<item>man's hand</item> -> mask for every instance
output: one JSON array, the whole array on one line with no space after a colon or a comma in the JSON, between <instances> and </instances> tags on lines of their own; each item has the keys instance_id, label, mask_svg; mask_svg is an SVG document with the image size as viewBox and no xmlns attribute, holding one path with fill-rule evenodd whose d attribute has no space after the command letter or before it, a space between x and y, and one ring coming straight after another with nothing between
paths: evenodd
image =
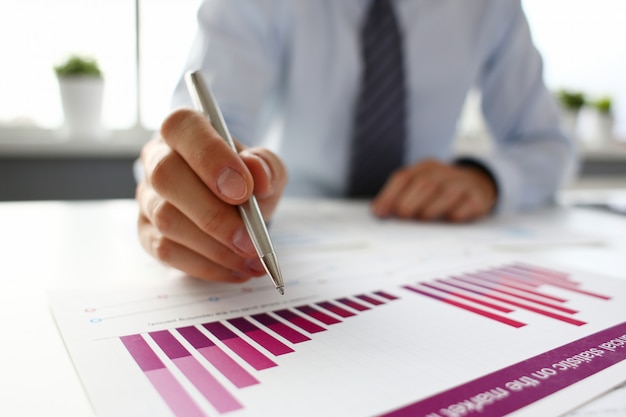
<instances>
[{"instance_id":1,"label":"man's hand","mask_svg":"<svg viewBox=\"0 0 626 417\"><path fill-rule=\"evenodd\" d=\"M192 110L178 110L170 115L163 123L160 134L145 145L140 154L145 176L137 187L136 196L139 206L138 232L140 241L145 250L160 261L196 277L213 281L242 282L253 276L261 276L266 272L257 255L236 206L247 200L254 192L265 219L270 218L278 203L287 182L286 168L277 156L268 150L260 148L244 149L238 145L238 154L219 136L205 117Z\"/></svg>"},{"instance_id":2,"label":"man's hand","mask_svg":"<svg viewBox=\"0 0 626 417\"><path fill-rule=\"evenodd\" d=\"M490 175L476 167L461 165L450 165L430 160L397 171L391 176L381 191L372 203L372 209L375 214L381 217L395 216L404 219L443 220L455 222L464 222L474 220L490 213L497 197L497 189Z\"/></svg>"}]
</instances>

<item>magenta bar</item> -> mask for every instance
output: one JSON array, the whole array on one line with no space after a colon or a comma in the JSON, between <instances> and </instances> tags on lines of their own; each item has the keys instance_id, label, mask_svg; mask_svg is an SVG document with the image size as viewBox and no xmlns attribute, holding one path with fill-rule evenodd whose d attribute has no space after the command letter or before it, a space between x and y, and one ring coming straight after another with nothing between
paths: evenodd
<instances>
[{"instance_id":1,"label":"magenta bar","mask_svg":"<svg viewBox=\"0 0 626 417\"><path fill-rule=\"evenodd\" d=\"M283 309L274 312L274 313L288 321L298 327L310 333L315 333L327 330L326 329L296 314L292 311L287 309Z\"/></svg>"},{"instance_id":2,"label":"magenta bar","mask_svg":"<svg viewBox=\"0 0 626 417\"><path fill-rule=\"evenodd\" d=\"M463 289L489 298L530 311L555 319L579 326L586 324L587 323L570 317L564 316L531 306L508 299L496 296L487 291L475 289L467 286L467 284L461 281L439 280L442 282L454 287Z\"/></svg>"},{"instance_id":3,"label":"magenta bar","mask_svg":"<svg viewBox=\"0 0 626 417\"><path fill-rule=\"evenodd\" d=\"M348 298L341 298L336 300L341 303L358 311L365 311L370 309L370 307L368 307L355 301Z\"/></svg>"},{"instance_id":4,"label":"magenta bar","mask_svg":"<svg viewBox=\"0 0 626 417\"><path fill-rule=\"evenodd\" d=\"M454 296L491 308L504 313L509 313L515 310L495 304L470 296L469 296L457 291L453 291L436 284L428 283L423 283L420 285L430 288L447 293Z\"/></svg>"},{"instance_id":5,"label":"magenta bar","mask_svg":"<svg viewBox=\"0 0 626 417\"><path fill-rule=\"evenodd\" d=\"M299 332L266 313L259 313L261 314L252 315L251 317L256 320L260 323L276 333L283 337L287 340L292 343L299 343L310 340L309 337Z\"/></svg>"},{"instance_id":6,"label":"magenta bar","mask_svg":"<svg viewBox=\"0 0 626 417\"><path fill-rule=\"evenodd\" d=\"M356 297L363 301L364 301L372 305L376 306L384 304L385 303L381 301L370 296L363 294L359 295L356 296Z\"/></svg>"},{"instance_id":7,"label":"magenta bar","mask_svg":"<svg viewBox=\"0 0 626 417\"><path fill-rule=\"evenodd\" d=\"M503 267L495 270L503 273L517 276L521 279L527 280L560 287L563 286L566 288L576 288L581 284L572 280L566 275L561 276L563 277L542 274L538 272L512 266L510 267Z\"/></svg>"},{"instance_id":8,"label":"magenta bar","mask_svg":"<svg viewBox=\"0 0 626 417\"><path fill-rule=\"evenodd\" d=\"M377 291L373 293L375 294L389 300L393 301L398 299L398 297L387 292L381 291Z\"/></svg>"},{"instance_id":9,"label":"magenta bar","mask_svg":"<svg viewBox=\"0 0 626 417\"><path fill-rule=\"evenodd\" d=\"M293 352L294 350L289 347L272 336L268 334L244 318L238 318L227 320L231 324L262 346L274 355L278 356L281 355Z\"/></svg>"},{"instance_id":10,"label":"magenta bar","mask_svg":"<svg viewBox=\"0 0 626 417\"><path fill-rule=\"evenodd\" d=\"M532 286L528 284L506 277L498 276L494 274L485 272L480 272L478 273L469 273L465 275L475 278L485 280L491 282L529 294L538 297L557 302L563 303L568 301L566 299L542 293L536 290L536 286Z\"/></svg>"},{"instance_id":11,"label":"magenta bar","mask_svg":"<svg viewBox=\"0 0 626 417\"><path fill-rule=\"evenodd\" d=\"M403 288L434 299L474 313L491 319L513 327L518 328L525 326L526 324L515 320L474 307L445 297L441 296L407 285L408 286L403 286Z\"/></svg>"},{"instance_id":12,"label":"magenta bar","mask_svg":"<svg viewBox=\"0 0 626 417\"><path fill-rule=\"evenodd\" d=\"M562 272L546 268L534 266L527 264L523 264L518 262L509 266L512 268L521 269L527 271L563 280L568 281L570 280L569 274Z\"/></svg>"},{"instance_id":13,"label":"magenta bar","mask_svg":"<svg viewBox=\"0 0 626 417\"><path fill-rule=\"evenodd\" d=\"M261 370L276 366L278 365L268 358L244 340L242 339L220 322L204 323L202 326L215 336L234 352L249 364L256 370Z\"/></svg>"},{"instance_id":14,"label":"magenta bar","mask_svg":"<svg viewBox=\"0 0 626 417\"><path fill-rule=\"evenodd\" d=\"M179 417L206 417L206 415L199 407L167 368L141 336L137 334L133 335L120 337L121 341L150 382L174 414Z\"/></svg>"},{"instance_id":15,"label":"magenta bar","mask_svg":"<svg viewBox=\"0 0 626 417\"><path fill-rule=\"evenodd\" d=\"M201 355L238 388L242 388L253 385L258 384L259 381L255 378L229 356L219 347L212 342L207 336L194 326L189 326L176 329Z\"/></svg>"},{"instance_id":16,"label":"magenta bar","mask_svg":"<svg viewBox=\"0 0 626 417\"><path fill-rule=\"evenodd\" d=\"M321 303L317 303L317 305L343 318L347 318L350 317L355 316L355 313L353 313L337 305L330 302L319 302Z\"/></svg>"},{"instance_id":17,"label":"magenta bar","mask_svg":"<svg viewBox=\"0 0 626 417\"><path fill-rule=\"evenodd\" d=\"M469 283L495 292L526 301L541 305L568 314L575 314L579 311L570 308L536 299L537 298L527 297L504 289L498 284L494 284L487 281L466 276L454 276L453 279Z\"/></svg>"},{"instance_id":18,"label":"magenta bar","mask_svg":"<svg viewBox=\"0 0 626 417\"><path fill-rule=\"evenodd\" d=\"M167 330L163 330L148 333L163 351L198 390L218 412L225 413L243 408L242 404L225 388L221 384L213 375L198 362L176 338Z\"/></svg>"},{"instance_id":19,"label":"magenta bar","mask_svg":"<svg viewBox=\"0 0 626 417\"><path fill-rule=\"evenodd\" d=\"M308 305L304 305L302 306L296 307L296 309L309 316L327 325L338 324L336 323L341 323L341 320L335 318Z\"/></svg>"},{"instance_id":20,"label":"magenta bar","mask_svg":"<svg viewBox=\"0 0 626 417\"><path fill-rule=\"evenodd\" d=\"M545 382L524 391L522 395L512 395L502 387L508 382L516 379L523 375L530 375L538 370L548 367L558 370L568 369L567 359L594 348L606 341L626 334L626 322L615 326L511 365L452 388L378 416L387 417L441 416L441 410L451 404L463 404L468 400L468 393L489 393L493 401L483 403L484 408L475 414L471 414L474 410L462 415L479 415L483 417L498 417L510 414L537 401L626 360L626 349L622 349L611 354L596 355L592 360L573 370L555 373ZM453 415L451 412L444 415Z\"/></svg>"}]
</instances>

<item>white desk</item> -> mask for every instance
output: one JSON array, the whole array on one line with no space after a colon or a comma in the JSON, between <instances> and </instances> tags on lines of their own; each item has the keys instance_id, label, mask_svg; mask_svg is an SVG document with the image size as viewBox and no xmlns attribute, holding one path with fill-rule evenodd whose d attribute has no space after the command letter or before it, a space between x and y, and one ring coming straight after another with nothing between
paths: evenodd
<instances>
[{"instance_id":1,"label":"white desk","mask_svg":"<svg viewBox=\"0 0 626 417\"><path fill-rule=\"evenodd\" d=\"M69 358L48 307L47 290L72 286L80 288L102 283L121 285L131 282L168 280L172 273L144 253L137 241L135 232L136 206L133 201L106 201L102 202L37 202L0 204L0 250L2 254L3 268L0 284L0 316L2 320L0 367L0 415L9 416L57 415L70 416L90 416L93 412ZM543 247L533 255L545 259L626 279L626 217L588 210L571 210L555 209L535 214L537 221L560 225L565 228L584 233L603 234L606 243L602 245L558 245ZM315 205L287 201L281 207L281 211L315 210ZM622 410L626 409L626 396L622 396L623 405Z\"/></svg>"}]
</instances>

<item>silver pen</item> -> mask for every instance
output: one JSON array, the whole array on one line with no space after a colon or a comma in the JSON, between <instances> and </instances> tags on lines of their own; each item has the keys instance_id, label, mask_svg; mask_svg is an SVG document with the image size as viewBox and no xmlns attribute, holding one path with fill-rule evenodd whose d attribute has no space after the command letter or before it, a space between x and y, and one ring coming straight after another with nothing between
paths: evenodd
<instances>
[{"instance_id":1,"label":"silver pen","mask_svg":"<svg viewBox=\"0 0 626 417\"><path fill-rule=\"evenodd\" d=\"M276 255L265 223L255 197L252 195L249 200L238 206L240 214L258 255L274 285L281 295L284 294L284 284ZM220 136L237 152L235 144L232 138L213 94L204 81L199 71L186 72L185 78L188 89L197 109L207 117Z\"/></svg>"}]
</instances>

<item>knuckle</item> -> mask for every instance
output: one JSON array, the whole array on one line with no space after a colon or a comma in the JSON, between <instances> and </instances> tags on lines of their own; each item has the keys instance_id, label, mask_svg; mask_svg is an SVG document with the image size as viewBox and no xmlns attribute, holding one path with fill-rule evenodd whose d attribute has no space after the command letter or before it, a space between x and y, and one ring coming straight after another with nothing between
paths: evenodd
<instances>
[{"instance_id":1,"label":"knuckle","mask_svg":"<svg viewBox=\"0 0 626 417\"><path fill-rule=\"evenodd\" d=\"M162 262L166 264L170 263L173 257L174 243L162 235L154 237L151 243L152 252L155 257Z\"/></svg>"},{"instance_id":2,"label":"knuckle","mask_svg":"<svg viewBox=\"0 0 626 417\"><path fill-rule=\"evenodd\" d=\"M163 199L154 206L152 216L154 225L162 234L168 235L174 228L176 211L174 207Z\"/></svg>"},{"instance_id":3,"label":"knuckle","mask_svg":"<svg viewBox=\"0 0 626 417\"><path fill-rule=\"evenodd\" d=\"M150 182L157 192L167 190L169 181L175 176L177 171L175 162L176 156L173 152L169 152L156 162L149 176Z\"/></svg>"},{"instance_id":4,"label":"knuckle","mask_svg":"<svg viewBox=\"0 0 626 417\"><path fill-rule=\"evenodd\" d=\"M196 114L197 113L190 109L179 109L172 112L169 116L165 118L161 126L160 131L161 135L167 142L177 135L178 132L189 129L191 122Z\"/></svg>"},{"instance_id":5,"label":"knuckle","mask_svg":"<svg viewBox=\"0 0 626 417\"><path fill-rule=\"evenodd\" d=\"M224 215L218 210L210 208L203 212L199 218L198 223L198 227L204 232L212 235L224 224L226 219Z\"/></svg>"}]
</instances>

